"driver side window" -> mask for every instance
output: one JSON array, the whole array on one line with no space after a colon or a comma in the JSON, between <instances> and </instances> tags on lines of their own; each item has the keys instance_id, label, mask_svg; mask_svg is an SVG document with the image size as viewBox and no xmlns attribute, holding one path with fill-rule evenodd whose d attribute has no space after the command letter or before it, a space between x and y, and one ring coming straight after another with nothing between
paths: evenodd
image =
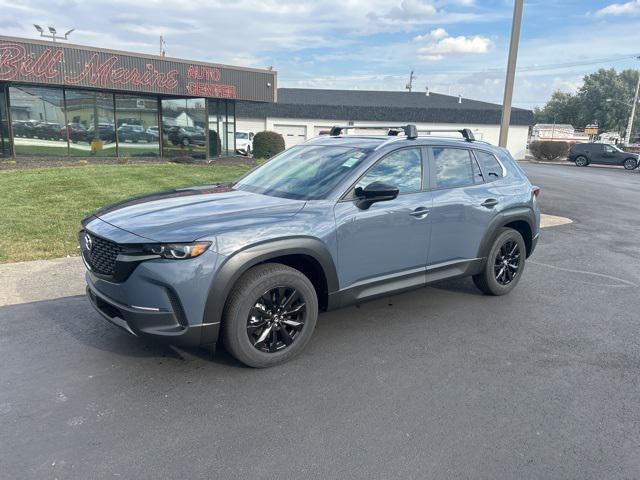
<instances>
[{"instance_id":1,"label":"driver side window","mask_svg":"<svg viewBox=\"0 0 640 480\"><path fill-rule=\"evenodd\" d=\"M394 186L399 189L400 194L420 192L422 187L422 157L420 148L409 148L399 150L390 154L384 158L375 165L361 178L356 187L364 188L374 182L380 182Z\"/></svg>"}]
</instances>

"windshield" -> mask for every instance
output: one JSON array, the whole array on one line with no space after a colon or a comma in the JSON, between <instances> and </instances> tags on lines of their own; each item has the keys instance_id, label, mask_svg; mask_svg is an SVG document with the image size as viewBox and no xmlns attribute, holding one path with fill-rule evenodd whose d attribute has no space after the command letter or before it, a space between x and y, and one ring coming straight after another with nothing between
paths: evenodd
<instances>
[{"instance_id":1,"label":"windshield","mask_svg":"<svg viewBox=\"0 0 640 480\"><path fill-rule=\"evenodd\" d=\"M297 146L285 151L254 171L250 173L236 184L235 188L256 193L287 198L308 200L324 198L329 192L352 172L367 157L367 152L361 149L344 147L312 146Z\"/></svg>"},{"instance_id":2,"label":"windshield","mask_svg":"<svg viewBox=\"0 0 640 480\"><path fill-rule=\"evenodd\" d=\"M237 139L248 139L248 133L244 132L236 132L235 137Z\"/></svg>"}]
</instances>

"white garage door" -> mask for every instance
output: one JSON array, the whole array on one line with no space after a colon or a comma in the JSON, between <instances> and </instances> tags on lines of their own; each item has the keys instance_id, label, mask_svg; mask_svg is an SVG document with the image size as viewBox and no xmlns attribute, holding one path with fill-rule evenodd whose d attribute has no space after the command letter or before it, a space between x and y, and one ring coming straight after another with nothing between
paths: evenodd
<instances>
[{"instance_id":1,"label":"white garage door","mask_svg":"<svg viewBox=\"0 0 640 480\"><path fill-rule=\"evenodd\" d=\"M274 124L274 130L282 135L285 141L286 148L289 148L306 140L306 127L302 126L290 125Z\"/></svg>"}]
</instances>

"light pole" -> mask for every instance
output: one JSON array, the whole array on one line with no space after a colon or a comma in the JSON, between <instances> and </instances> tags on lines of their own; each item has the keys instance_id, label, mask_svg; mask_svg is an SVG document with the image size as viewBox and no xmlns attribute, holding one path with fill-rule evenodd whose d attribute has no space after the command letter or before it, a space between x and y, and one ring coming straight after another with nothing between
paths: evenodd
<instances>
[{"instance_id":1,"label":"light pole","mask_svg":"<svg viewBox=\"0 0 640 480\"><path fill-rule=\"evenodd\" d=\"M631 112L628 123L627 130L625 137L625 144L628 145L630 144L631 136L632 129L635 116L636 106L638 102L639 93L640 89L640 70L638 73L638 79L637 83L632 107ZM640 59L640 57L636 58Z\"/></svg>"},{"instance_id":2,"label":"light pole","mask_svg":"<svg viewBox=\"0 0 640 480\"><path fill-rule=\"evenodd\" d=\"M502 118L499 139L499 144L502 148L507 146L509 123L510 125L511 108L516 67L523 7L523 0L515 0L510 44L503 104Z\"/></svg>"},{"instance_id":3,"label":"light pole","mask_svg":"<svg viewBox=\"0 0 640 480\"><path fill-rule=\"evenodd\" d=\"M57 31L54 27L50 26L48 28L50 34L45 34L44 30L39 24L33 24L34 28L39 32L41 37L50 38L52 39L54 43L58 40L68 40L68 36L76 29L72 29L68 31L62 36L58 35Z\"/></svg>"}]
</instances>

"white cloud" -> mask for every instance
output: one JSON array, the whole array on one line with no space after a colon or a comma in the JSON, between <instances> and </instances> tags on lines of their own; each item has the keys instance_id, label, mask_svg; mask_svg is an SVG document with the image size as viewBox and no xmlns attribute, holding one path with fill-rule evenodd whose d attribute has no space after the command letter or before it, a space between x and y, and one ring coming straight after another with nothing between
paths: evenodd
<instances>
[{"instance_id":1,"label":"white cloud","mask_svg":"<svg viewBox=\"0 0 640 480\"><path fill-rule=\"evenodd\" d=\"M452 37L442 28L438 28L425 35L420 35L414 38L415 43L424 44L417 49L418 58L427 61L437 61L442 59L449 55L466 54L485 54L492 48L493 42L489 38L477 35L475 36L460 36Z\"/></svg>"},{"instance_id":2,"label":"white cloud","mask_svg":"<svg viewBox=\"0 0 640 480\"><path fill-rule=\"evenodd\" d=\"M610 15L619 16L623 15L632 16L640 15L640 0L634 0L624 3L614 3L607 6L601 9L596 11L596 16L608 16Z\"/></svg>"}]
</instances>

